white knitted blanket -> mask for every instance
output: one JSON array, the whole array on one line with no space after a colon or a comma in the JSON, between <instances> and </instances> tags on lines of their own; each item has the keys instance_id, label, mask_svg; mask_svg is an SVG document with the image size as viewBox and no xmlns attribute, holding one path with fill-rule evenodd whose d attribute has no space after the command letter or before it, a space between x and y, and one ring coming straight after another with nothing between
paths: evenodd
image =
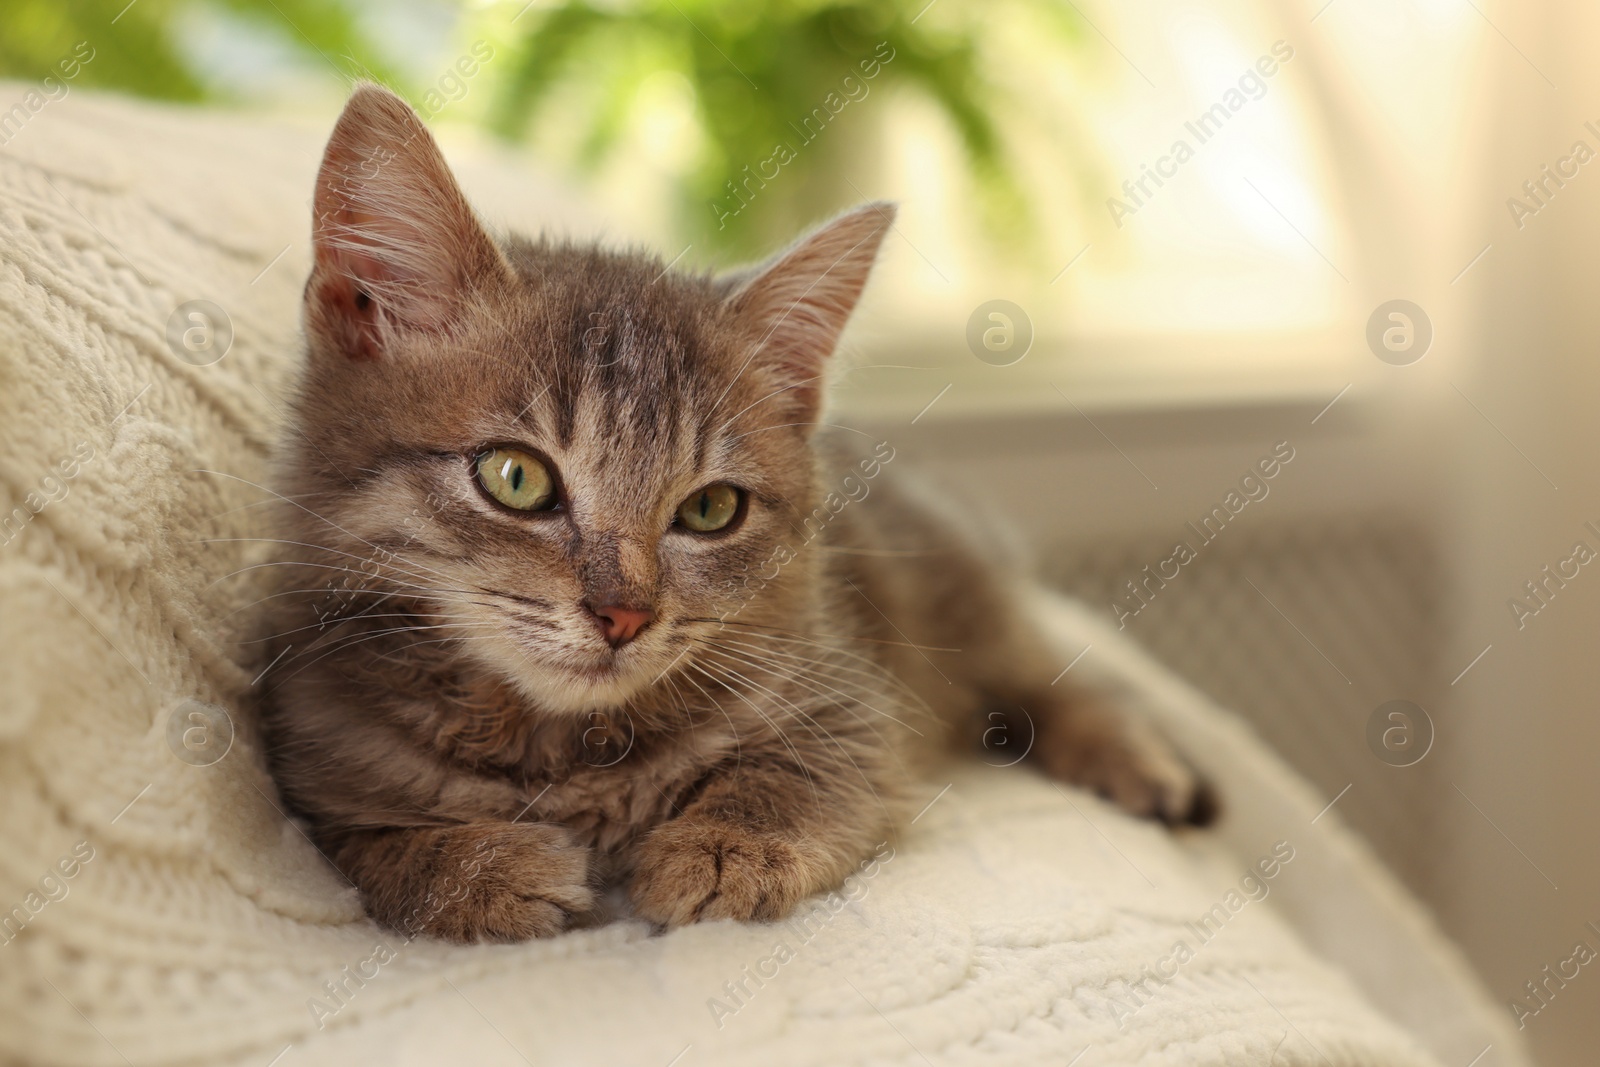
<instances>
[{"instance_id":1,"label":"white knitted blanket","mask_svg":"<svg viewBox=\"0 0 1600 1067\"><path fill-rule=\"evenodd\" d=\"M1160 720L1224 788L1231 814L1219 830L1175 836L1019 769L956 765L927 786L927 810L838 896L818 901L788 925L703 924L659 937L629 922L522 946L463 948L402 940L365 920L351 891L279 812L250 727L253 684L265 665L249 636L266 550L244 539L259 531L270 447L297 352L298 297L307 265L308 197L324 130L98 99L77 94L41 107L0 149L0 802L0 1062L38 1064L665 1064L1348 1065L1499 1067L1526 1063L1504 1010L1491 1006L1464 962L1331 810L1233 719L1070 604L1056 613L1072 647L1094 646L1076 670L1131 674ZM214 363L194 320L169 317L186 300L212 300L231 319L232 347ZM466 167L469 192L506 204L507 170ZM0 111L28 89L0 84ZM517 177L526 200L549 195Z\"/></svg>"}]
</instances>

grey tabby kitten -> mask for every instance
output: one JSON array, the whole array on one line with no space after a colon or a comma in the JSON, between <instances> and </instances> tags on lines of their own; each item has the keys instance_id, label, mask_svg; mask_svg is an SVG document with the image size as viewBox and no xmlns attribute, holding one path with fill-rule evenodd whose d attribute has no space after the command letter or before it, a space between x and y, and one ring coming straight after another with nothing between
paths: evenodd
<instances>
[{"instance_id":1,"label":"grey tabby kitten","mask_svg":"<svg viewBox=\"0 0 1600 1067\"><path fill-rule=\"evenodd\" d=\"M315 261L303 304L310 356L298 391L284 472L288 580L278 598L266 729L276 781L330 860L358 886L373 917L396 928L461 941L542 937L593 916L600 888L626 884L635 914L668 926L709 919L778 919L805 897L834 886L895 829L920 764L951 740L973 741L995 714L1025 708L1035 731L1030 754L1048 774L1097 790L1132 812L1176 823L1206 820L1210 795L1164 742L1096 696L1049 684L1073 653L1046 640L1027 584L897 486L884 468L893 447L818 428L824 369L862 289L895 209L872 203L832 221L765 265L720 277L666 271L655 256L489 235L473 214L419 117L387 90L360 86L333 131L315 189Z\"/></svg>"}]
</instances>

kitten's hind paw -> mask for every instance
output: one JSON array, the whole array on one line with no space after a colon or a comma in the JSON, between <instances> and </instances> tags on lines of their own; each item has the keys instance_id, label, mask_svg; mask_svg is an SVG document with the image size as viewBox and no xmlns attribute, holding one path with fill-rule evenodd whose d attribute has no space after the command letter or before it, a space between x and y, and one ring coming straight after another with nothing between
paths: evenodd
<instances>
[{"instance_id":1,"label":"kitten's hind paw","mask_svg":"<svg viewBox=\"0 0 1600 1067\"><path fill-rule=\"evenodd\" d=\"M1052 776L1094 792L1136 816L1155 819L1169 825L1207 826L1216 821L1222 810L1216 791L1185 761L1159 732L1143 721L1094 704L1073 704L1038 717L1036 736L1031 754Z\"/></svg>"}]
</instances>

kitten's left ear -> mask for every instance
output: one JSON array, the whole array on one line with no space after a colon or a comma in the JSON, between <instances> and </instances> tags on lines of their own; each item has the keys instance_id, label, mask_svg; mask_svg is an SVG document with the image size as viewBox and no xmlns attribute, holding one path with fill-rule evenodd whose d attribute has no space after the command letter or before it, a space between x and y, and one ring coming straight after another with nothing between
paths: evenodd
<instances>
[{"instance_id":1,"label":"kitten's left ear","mask_svg":"<svg viewBox=\"0 0 1600 1067\"><path fill-rule=\"evenodd\" d=\"M378 359L402 331L442 333L451 329L472 294L509 280L514 272L472 211L434 141L414 111L393 92L365 82L357 86L330 136L316 183L314 202L314 269L306 291L308 329L316 339L352 359Z\"/></svg>"},{"instance_id":2,"label":"kitten's left ear","mask_svg":"<svg viewBox=\"0 0 1600 1067\"><path fill-rule=\"evenodd\" d=\"M874 201L843 215L798 242L727 297L727 306L753 330L756 351L749 359L771 370L799 410L800 421L814 422L821 406L823 369L862 293L883 239L895 218L896 204Z\"/></svg>"}]
</instances>

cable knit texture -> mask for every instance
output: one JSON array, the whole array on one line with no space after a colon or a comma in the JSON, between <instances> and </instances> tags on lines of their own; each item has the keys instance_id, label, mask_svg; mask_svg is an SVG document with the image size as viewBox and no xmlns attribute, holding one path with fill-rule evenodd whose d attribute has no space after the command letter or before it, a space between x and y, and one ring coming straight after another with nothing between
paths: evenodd
<instances>
[{"instance_id":1,"label":"cable knit texture","mask_svg":"<svg viewBox=\"0 0 1600 1067\"><path fill-rule=\"evenodd\" d=\"M1314 795L1240 725L1069 603L1054 614L1072 646L1095 645L1078 669L1132 677L1150 710L1223 788L1231 813L1219 830L1175 836L1023 770L956 764L926 788L931 807L839 896L813 902L789 925L696 925L661 937L630 921L526 945L464 948L403 940L365 920L353 892L280 812L253 733L252 684L266 665L251 638L268 547L258 544L273 444L300 350L297 303L308 264L309 193L324 130L73 94L34 115L0 152L0 641L5 661L0 704L0 1062L50 1065L568 1063L835 1065L869 1064L1463 1065L1491 1044L1482 1067L1525 1063L1503 1009L1491 1005L1460 957L1331 812L1311 822L1328 798ZM207 366L168 343L168 319L180 303L198 298L225 308L235 335L227 355ZM215 730L187 701L224 707L237 735L221 760L181 759L185 729ZM1259 903L1237 893L1245 872L1283 841L1295 850ZM481 203L529 181L485 163L462 173ZM1209 938L1192 925L1222 905ZM26 86L0 84L0 101L22 98Z\"/></svg>"}]
</instances>

